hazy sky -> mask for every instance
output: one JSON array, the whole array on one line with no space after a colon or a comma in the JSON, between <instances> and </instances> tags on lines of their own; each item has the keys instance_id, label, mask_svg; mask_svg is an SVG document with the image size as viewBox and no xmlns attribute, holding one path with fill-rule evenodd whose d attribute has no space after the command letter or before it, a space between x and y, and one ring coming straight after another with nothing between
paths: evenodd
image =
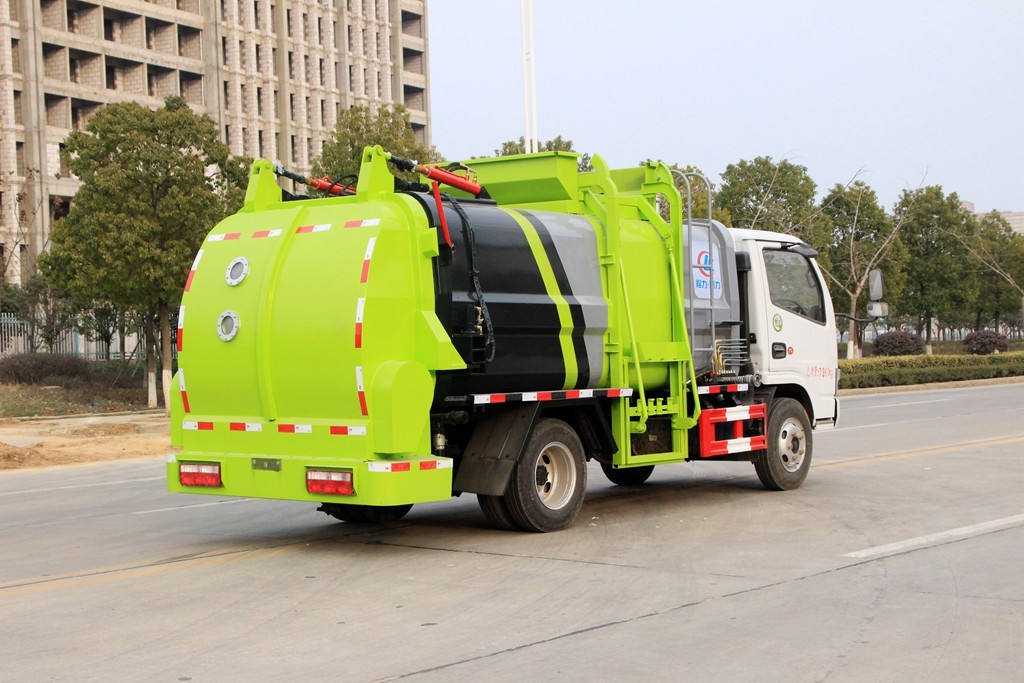
<instances>
[{"instance_id":1,"label":"hazy sky","mask_svg":"<svg viewBox=\"0 0 1024 683\"><path fill-rule=\"evenodd\" d=\"M728 164L766 154L806 166L820 193L860 172L888 209L904 188L935 183L986 210L1024 210L1024 1L1020 0L840 0L727 0L683 1L534 0L538 123L541 140L560 134L573 140L577 150L602 154L613 167L634 165L646 157L699 166L715 180ZM488 155L504 141L524 133L519 0L428 0L433 143L449 160Z\"/></svg>"}]
</instances>

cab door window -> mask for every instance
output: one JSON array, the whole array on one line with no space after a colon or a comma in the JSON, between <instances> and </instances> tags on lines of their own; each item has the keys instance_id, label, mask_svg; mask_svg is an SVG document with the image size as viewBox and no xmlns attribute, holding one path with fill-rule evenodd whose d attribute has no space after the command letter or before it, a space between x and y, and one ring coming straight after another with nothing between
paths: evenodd
<instances>
[{"instance_id":1,"label":"cab door window","mask_svg":"<svg viewBox=\"0 0 1024 683\"><path fill-rule=\"evenodd\" d=\"M763 249L763 256L771 300L773 304L808 319L825 324L825 310L821 283L809 259L805 256L786 249Z\"/></svg>"}]
</instances>

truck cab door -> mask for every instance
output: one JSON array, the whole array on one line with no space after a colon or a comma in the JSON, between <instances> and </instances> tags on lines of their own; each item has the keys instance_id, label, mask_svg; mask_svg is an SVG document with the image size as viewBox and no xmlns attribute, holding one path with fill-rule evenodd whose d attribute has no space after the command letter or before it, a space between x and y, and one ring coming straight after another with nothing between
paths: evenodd
<instances>
[{"instance_id":1,"label":"truck cab door","mask_svg":"<svg viewBox=\"0 0 1024 683\"><path fill-rule=\"evenodd\" d=\"M759 307L764 311L762 333L759 340L763 379L766 384L795 384L804 387L811 400L813 411L812 421L819 423L835 420L838 416L836 393L838 364L834 312L822 275L813 258L778 243L760 243Z\"/></svg>"}]
</instances>

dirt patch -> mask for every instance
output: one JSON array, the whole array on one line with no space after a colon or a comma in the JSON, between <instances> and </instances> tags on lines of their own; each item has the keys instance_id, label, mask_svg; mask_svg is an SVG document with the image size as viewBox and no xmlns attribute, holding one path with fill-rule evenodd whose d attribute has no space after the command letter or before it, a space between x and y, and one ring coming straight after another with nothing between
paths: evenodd
<instances>
[{"instance_id":1,"label":"dirt patch","mask_svg":"<svg viewBox=\"0 0 1024 683\"><path fill-rule=\"evenodd\" d=\"M72 421L38 422L3 421L0 425L0 470L84 463L113 460L162 457L177 450L170 445L169 430L160 421L151 419L143 423L116 421L83 424Z\"/></svg>"},{"instance_id":2,"label":"dirt patch","mask_svg":"<svg viewBox=\"0 0 1024 683\"><path fill-rule=\"evenodd\" d=\"M139 425L134 423L114 423L104 424L100 423L77 427L59 427L47 430L43 433L49 436L57 436L83 439L97 437L130 435L139 434L141 430Z\"/></svg>"}]
</instances>

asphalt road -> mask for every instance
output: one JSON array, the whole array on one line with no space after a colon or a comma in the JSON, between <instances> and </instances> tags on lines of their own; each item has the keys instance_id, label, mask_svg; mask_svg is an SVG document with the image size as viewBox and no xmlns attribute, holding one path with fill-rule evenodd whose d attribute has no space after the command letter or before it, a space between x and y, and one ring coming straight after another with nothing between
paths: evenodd
<instances>
[{"instance_id":1,"label":"asphalt road","mask_svg":"<svg viewBox=\"0 0 1024 683\"><path fill-rule=\"evenodd\" d=\"M163 462L136 461L0 474L0 679L7 681L66 680L198 681L227 680L449 680L1020 681L1024 664L1024 384L845 398L841 428L816 435L814 466L804 487L790 493L765 492L746 463L699 463L660 467L646 487L614 488L591 466L588 499L574 528L546 536L487 529L473 496L417 507L401 524L388 528L338 523L303 504L169 495L163 491Z\"/></svg>"}]
</instances>

